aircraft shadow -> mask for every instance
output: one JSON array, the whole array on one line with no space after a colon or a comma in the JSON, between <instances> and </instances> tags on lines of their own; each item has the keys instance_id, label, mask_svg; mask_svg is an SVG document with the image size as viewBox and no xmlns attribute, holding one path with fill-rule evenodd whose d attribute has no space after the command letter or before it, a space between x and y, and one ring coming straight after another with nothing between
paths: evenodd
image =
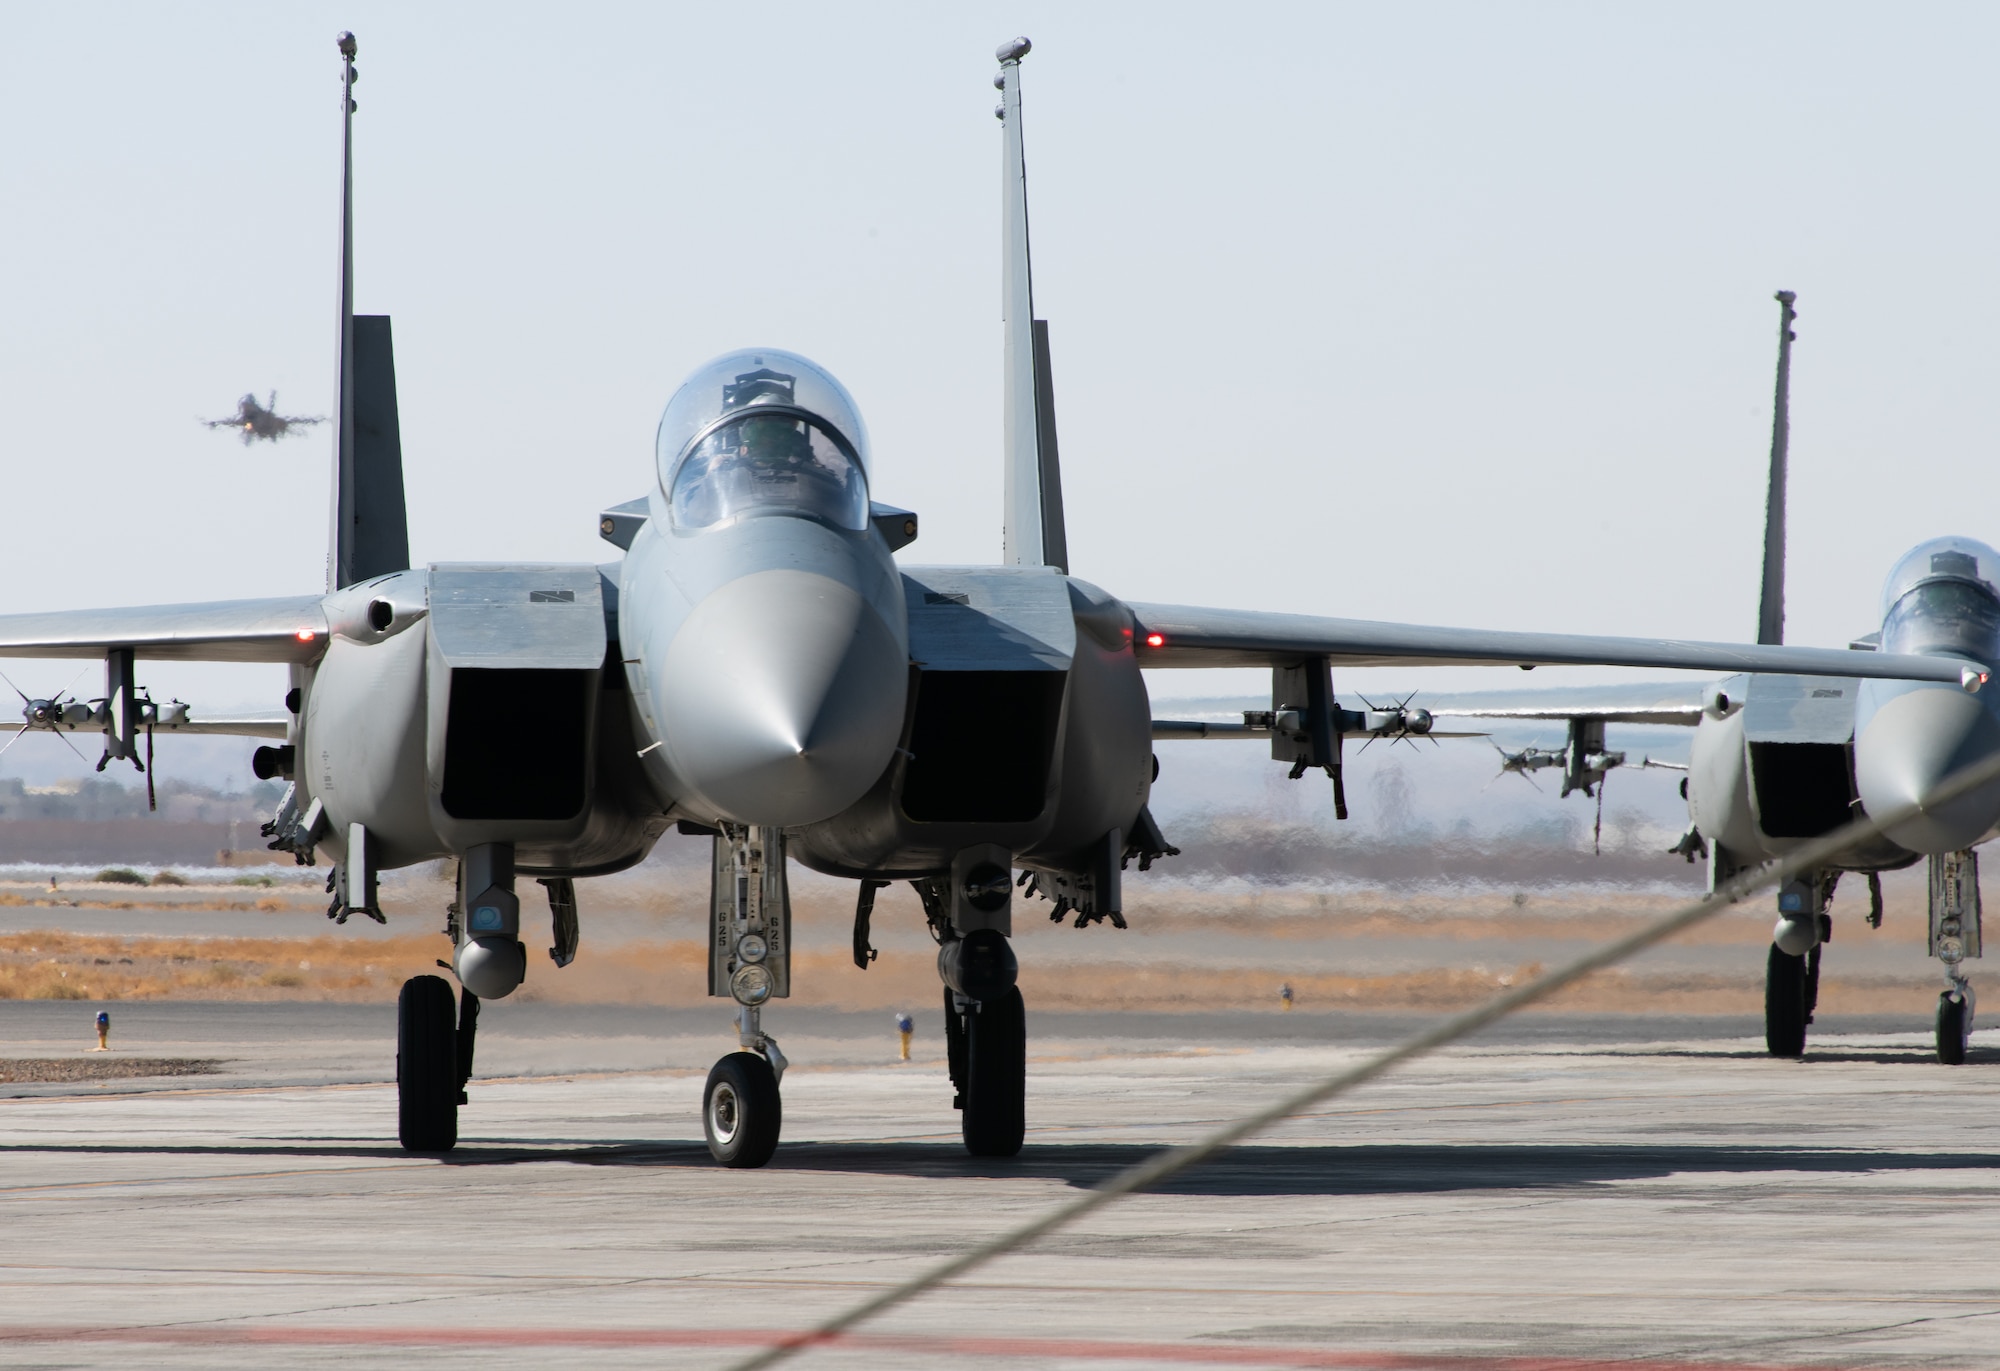
<instances>
[{"instance_id":1,"label":"aircraft shadow","mask_svg":"<svg viewBox=\"0 0 2000 1371\"><path fill-rule=\"evenodd\" d=\"M1933 1046L1830 1048L1815 1047L1809 1040L1802 1061L1804 1065L1847 1063L1904 1065L1928 1065L1949 1070L1965 1069L1958 1067L1942 1068ZM1649 1058L1681 1058L1699 1060L1773 1060L1767 1050L1746 1048L1722 1050L1661 1049L1633 1055ZM2000 1047L1974 1045L1968 1049L1964 1068L2000 1063Z\"/></svg>"},{"instance_id":2,"label":"aircraft shadow","mask_svg":"<svg viewBox=\"0 0 2000 1371\"><path fill-rule=\"evenodd\" d=\"M1944 1172L2000 1169L2000 1152L1894 1152L1709 1144L1252 1146L1241 1146L1168 1182L1151 1193L1217 1196L1367 1195L1581 1187L1612 1182L1655 1180L1684 1174L1805 1173L1827 1174ZM1144 1143L1030 1143L1018 1158L1003 1160L971 1158L955 1142L821 1143L783 1143L770 1170L944 1179L954 1177L1051 1179L1086 1190L1160 1150ZM465 1145L446 1155L428 1154L447 1167L484 1167L539 1163L666 1169L711 1169L715 1166L701 1142L629 1140L591 1145ZM387 1161L411 1157L391 1142L275 1140L234 1144L160 1145L83 1143L0 1145L0 1153L154 1156L212 1156L278 1162L311 1158Z\"/></svg>"}]
</instances>

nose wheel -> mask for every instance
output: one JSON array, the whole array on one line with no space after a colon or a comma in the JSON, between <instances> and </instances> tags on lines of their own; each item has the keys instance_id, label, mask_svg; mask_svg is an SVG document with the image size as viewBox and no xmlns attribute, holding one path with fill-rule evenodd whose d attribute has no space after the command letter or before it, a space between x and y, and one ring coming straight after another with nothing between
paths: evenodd
<instances>
[{"instance_id":1,"label":"nose wheel","mask_svg":"<svg viewBox=\"0 0 2000 1371\"><path fill-rule=\"evenodd\" d=\"M1962 1065L1966 1060L1972 1021L1972 1005L1968 994L1948 990L1940 994L1937 1013L1936 1048L1939 1062L1948 1065Z\"/></svg>"},{"instance_id":2,"label":"nose wheel","mask_svg":"<svg viewBox=\"0 0 2000 1371\"><path fill-rule=\"evenodd\" d=\"M781 1096L777 1076L766 1057L748 1050L727 1054L714 1065L707 1079L703 1102L704 1130L708 1147L715 1161L732 1168L757 1168L770 1161L779 1140L782 1122Z\"/></svg>"}]
</instances>

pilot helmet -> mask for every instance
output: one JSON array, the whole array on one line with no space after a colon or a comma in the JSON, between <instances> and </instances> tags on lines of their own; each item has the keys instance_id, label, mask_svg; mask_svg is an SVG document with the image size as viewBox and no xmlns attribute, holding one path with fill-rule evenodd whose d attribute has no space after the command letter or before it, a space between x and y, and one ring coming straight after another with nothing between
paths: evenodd
<instances>
[{"instance_id":1,"label":"pilot helmet","mask_svg":"<svg viewBox=\"0 0 2000 1371\"><path fill-rule=\"evenodd\" d=\"M1891 571L1884 585L1882 609L1885 616L1911 592L1929 586L1953 583L1974 587L1996 602L2000 602L2000 553L1976 540L1955 535L1928 540L1907 552Z\"/></svg>"}]
</instances>

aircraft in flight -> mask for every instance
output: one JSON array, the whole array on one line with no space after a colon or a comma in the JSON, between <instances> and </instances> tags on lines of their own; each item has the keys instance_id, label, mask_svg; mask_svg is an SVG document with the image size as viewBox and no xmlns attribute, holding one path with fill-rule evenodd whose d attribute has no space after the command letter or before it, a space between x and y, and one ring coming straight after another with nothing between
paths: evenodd
<instances>
[{"instance_id":1,"label":"aircraft in flight","mask_svg":"<svg viewBox=\"0 0 2000 1371\"><path fill-rule=\"evenodd\" d=\"M1743 869L1773 861L1856 816L1920 800L1947 774L2000 751L2000 692L1974 693L1911 681L1888 683L1856 672L1848 679L1779 675L1738 675L1654 704L1623 698L1592 704L1588 691L1568 691L1560 701L1438 708L1436 717L1568 721L1569 743L1532 764L1565 766L1565 793L1596 782L1626 757L1603 746L1607 723L1680 725L1695 728L1683 791L1692 824L1673 852L1709 860L1711 889ZM1976 997L1962 963L1982 955L1977 846L2000 832L2000 791L1979 791L1900 825L1826 869L1807 873L1779 889L1777 921L1767 959L1765 1009L1767 1048L1775 1056L1800 1057L1816 1007L1823 948L1832 935L1831 900L1843 873L1864 875L1870 894L1869 926L1879 927L1882 915L1880 873L1927 862L1928 949L1945 973L1936 1014L1936 1051L1945 1065L1965 1062ZM1898 559L1885 579L1877 630L1849 644L1859 651L1880 651L1984 662L2000 659L2000 552L1972 538L1942 536L1917 545ZM1790 377L1796 295L1782 290L1779 349L1758 628L1759 644L1778 645L1783 639Z\"/></svg>"},{"instance_id":2,"label":"aircraft in flight","mask_svg":"<svg viewBox=\"0 0 2000 1371\"><path fill-rule=\"evenodd\" d=\"M284 416L277 413L275 391L271 391L267 401L261 404L252 392L240 397L236 414L224 419L199 421L212 429L228 429L240 432L242 444L247 447L255 440L275 441L289 435L294 428L314 425L324 421L323 417Z\"/></svg>"},{"instance_id":3,"label":"aircraft in flight","mask_svg":"<svg viewBox=\"0 0 2000 1371\"><path fill-rule=\"evenodd\" d=\"M893 558L919 536L918 514L874 499L867 430L853 396L822 366L775 346L734 349L696 368L666 403L638 498L597 514L597 529L619 556L602 564L505 561L410 565L389 318L353 314L353 36L342 34L343 152L335 465L326 589L275 598L0 617L0 655L103 659L106 751L129 758L139 717L133 663L143 659L280 662L290 667L287 739L263 763L292 783L267 833L302 863L329 858L332 917L376 916L380 871L453 858L458 891L447 912L452 974L406 981L398 1005L399 1139L417 1153L454 1146L482 1001L507 997L528 975L518 882L529 877L546 890L558 968L580 945L576 881L634 866L670 828L711 840L708 993L737 1003L738 1048L717 1061L703 1090L703 1128L712 1155L725 1166L761 1166L779 1142L785 1057L762 1016L793 987L788 862L856 882L855 963L866 969L875 892L893 880L912 883L933 936L963 1141L973 1155L1012 1156L1023 1142L1026 1019L1010 937L1015 902L1040 896L1084 922L1123 922L1123 869L1173 854L1147 806L1157 767L1144 668L1262 667L1272 671L1271 752L1296 777L1323 770L1340 808L1343 737L1425 731L1421 710L1344 710L1332 687L1334 665L1608 665L1917 679L1954 692L1984 683L1987 659L1434 627L1127 600L1069 574L1047 326L1033 314L1020 81L1026 39L1000 48L1003 233L1004 563L915 566Z\"/></svg>"}]
</instances>

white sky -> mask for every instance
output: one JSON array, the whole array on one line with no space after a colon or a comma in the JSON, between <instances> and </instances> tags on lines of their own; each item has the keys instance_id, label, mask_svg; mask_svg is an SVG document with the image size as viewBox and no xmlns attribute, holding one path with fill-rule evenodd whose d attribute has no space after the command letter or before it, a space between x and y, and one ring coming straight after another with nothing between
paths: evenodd
<instances>
[{"instance_id":1,"label":"white sky","mask_svg":"<svg viewBox=\"0 0 2000 1371\"><path fill-rule=\"evenodd\" d=\"M323 578L328 432L250 450L194 422L275 387L287 413L329 410L338 135L336 30L358 33L358 307L394 315L413 552L418 560L606 557L594 512L646 490L656 416L682 374L727 347L770 343L813 355L850 385L873 430L876 496L923 514L915 561L994 560L999 530L998 150L992 48L1019 31L1037 43L1024 69L1038 311L1051 319L1073 569L1122 596L1449 624L1745 639L1753 633L1778 286L1797 290L1790 640L1834 646L1874 626L1878 581L1905 546L1946 531L1999 540L1994 152L1996 9L1830 5L766 5L87 5L14 7L0 58L0 444L11 515L0 543L0 612L312 591ZM155 667L152 682L219 704L276 704L264 674ZM1525 686L1519 673L1399 673L1405 684ZM1258 688L1241 676L1155 682L1161 695ZM75 668L23 665L31 689L55 689Z\"/></svg>"}]
</instances>

